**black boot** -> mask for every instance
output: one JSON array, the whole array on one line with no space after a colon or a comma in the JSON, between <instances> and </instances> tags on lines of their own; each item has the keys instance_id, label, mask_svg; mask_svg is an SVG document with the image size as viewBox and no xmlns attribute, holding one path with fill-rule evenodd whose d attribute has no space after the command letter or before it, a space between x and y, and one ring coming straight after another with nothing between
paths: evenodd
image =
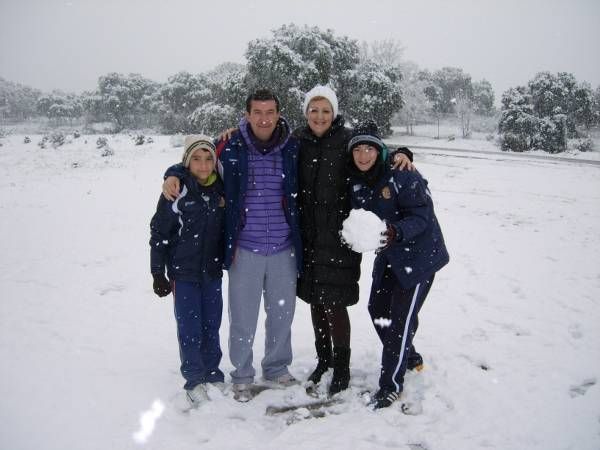
<instances>
[{"instance_id":1,"label":"black boot","mask_svg":"<svg viewBox=\"0 0 600 450\"><path fill-rule=\"evenodd\" d=\"M343 347L334 347L333 352L333 366L334 370L332 380L329 389L329 395L333 395L348 388L350 377L350 370L349 366L350 360L351 349Z\"/></svg>"},{"instance_id":2,"label":"black boot","mask_svg":"<svg viewBox=\"0 0 600 450\"><path fill-rule=\"evenodd\" d=\"M311 381L315 386L319 383L323 375L332 365L332 355L331 346L327 338L327 341L323 340L323 342L320 340L315 341L315 346L317 354L318 360L317 366L308 378L308 381Z\"/></svg>"}]
</instances>

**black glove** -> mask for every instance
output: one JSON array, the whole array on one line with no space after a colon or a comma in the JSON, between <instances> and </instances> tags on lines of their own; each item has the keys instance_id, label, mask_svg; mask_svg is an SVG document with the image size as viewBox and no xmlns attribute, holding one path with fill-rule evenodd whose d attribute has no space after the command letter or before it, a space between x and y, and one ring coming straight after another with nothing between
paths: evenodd
<instances>
[{"instance_id":1,"label":"black glove","mask_svg":"<svg viewBox=\"0 0 600 450\"><path fill-rule=\"evenodd\" d=\"M152 274L154 280L153 283L153 287L154 293L160 297L167 296L171 291L171 285L169 281L164 274Z\"/></svg>"},{"instance_id":2,"label":"black glove","mask_svg":"<svg viewBox=\"0 0 600 450\"><path fill-rule=\"evenodd\" d=\"M391 224L387 224L387 229L381 233L380 247L377 250L377 252L381 251L385 249L391 245L395 240L397 235L396 230Z\"/></svg>"}]
</instances>

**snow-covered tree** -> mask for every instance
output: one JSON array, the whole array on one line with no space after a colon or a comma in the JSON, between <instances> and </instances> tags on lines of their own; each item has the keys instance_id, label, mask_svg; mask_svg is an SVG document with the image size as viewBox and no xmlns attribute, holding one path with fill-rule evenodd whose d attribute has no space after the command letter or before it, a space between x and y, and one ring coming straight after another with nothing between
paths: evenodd
<instances>
[{"instance_id":1,"label":"snow-covered tree","mask_svg":"<svg viewBox=\"0 0 600 450\"><path fill-rule=\"evenodd\" d=\"M216 104L230 106L239 112L239 116L243 115L245 108L245 101L249 93L249 88L247 84L247 70L245 65L235 63L227 62L219 65L206 74L212 94L212 101Z\"/></svg>"},{"instance_id":2,"label":"snow-covered tree","mask_svg":"<svg viewBox=\"0 0 600 450\"><path fill-rule=\"evenodd\" d=\"M499 131L501 138L501 149L520 152L532 149L536 142L536 138L539 128L539 118L535 115L530 93L526 87L520 86L515 88L512 88L503 93L501 103L502 101L501 118L499 124Z\"/></svg>"},{"instance_id":3,"label":"snow-covered tree","mask_svg":"<svg viewBox=\"0 0 600 450\"><path fill-rule=\"evenodd\" d=\"M491 85L487 80L484 79L480 81L472 82L472 97L473 109L476 114L484 115L488 116L494 114L494 100L495 98L493 89Z\"/></svg>"},{"instance_id":4,"label":"snow-covered tree","mask_svg":"<svg viewBox=\"0 0 600 450\"><path fill-rule=\"evenodd\" d=\"M0 77L0 117L8 118L18 120L23 120L37 116L37 100L43 94L39 90L20 84L11 82Z\"/></svg>"},{"instance_id":5,"label":"snow-covered tree","mask_svg":"<svg viewBox=\"0 0 600 450\"><path fill-rule=\"evenodd\" d=\"M575 133L575 122L573 113L575 108L575 98L574 93L577 87L577 82L575 78L572 74L562 72L555 75L548 72L539 72L533 79L529 81L528 85L531 95L531 99L535 112L538 117L551 117L556 114L565 114L567 117L567 125L569 132Z\"/></svg>"},{"instance_id":6,"label":"snow-covered tree","mask_svg":"<svg viewBox=\"0 0 600 450\"><path fill-rule=\"evenodd\" d=\"M145 78L138 74L130 74L126 76L118 73L110 73L99 78L97 91L92 95L87 97L85 104L95 110L101 109L113 122L118 130L128 126L137 126L145 116L152 112L155 102L155 96L159 85L155 82Z\"/></svg>"},{"instance_id":7,"label":"snow-covered tree","mask_svg":"<svg viewBox=\"0 0 600 450\"><path fill-rule=\"evenodd\" d=\"M168 78L167 82L158 89L158 104L156 107L159 116L158 121L164 132L175 133L185 133L190 131L192 127L190 120L190 116L199 106L212 100L212 94L209 88L207 78L202 75L195 75L182 71Z\"/></svg>"},{"instance_id":8,"label":"snow-covered tree","mask_svg":"<svg viewBox=\"0 0 600 450\"><path fill-rule=\"evenodd\" d=\"M420 77L418 68L415 64L403 63L401 67L403 76L399 84L402 94L403 105L401 110L397 114L397 118L401 124L405 125L407 134L414 135L413 127L418 123L427 120L432 111L432 105L428 97L425 93L425 89L428 87L428 83Z\"/></svg>"},{"instance_id":9,"label":"snow-covered tree","mask_svg":"<svg viewBox=\"0 0 600 450\"><path fill-rule=\"evenodd\" d=\"M434 105L434 108L441 113L454 113L456 101L457 97L468 98L473 98L473 89L471 83L471 76L465 73L462 69L453 67L445 67L430 74L427 70L421 73L421 77L428 80L430 84L426 89L426 93Z\"/></svg>"},{"instance_id":10,"label":"snow-covered tree","mask_svg":"<svg viewBox=\"0 0 600 450\"><path fill-rule=\"evenodd\" d=\"M340 79L338 92L340 99L340 108L345 111L346 117L354 124L370 119L376 122L383 136L391 134L391 120L393 115L400 110L403 104L400 82L402 77L399 68L370 61L363 61L355 69L347 70Z\"/></svg>"},{"instance_id":11,"label":"snow-covered tree","mask_svg":"<svg viewBox=\"0 0 600 450\"><path fill-rule=\"evenodd\" d=\"M403 68L404 61L403 60L404 48L400 41L392 39L387 39L380 41L367 42L365 41L360 44L360 61L373 61L382 64L390 65L396 67Z\"/></svg>"},{"instance_id":12,"label":"snow-covered tree","mask_svg":"<svg viewBox=\"0 0 600 450\"><path fill-rule=\"evenodd\" d=\"M539 148L552 153L563 151L567 148L567 138L576 138L581 137L578 126L588 128L594 124L594 98L592 90L588 83L578 83L572 74L563 72L555 74L547 72L540 72L526 86L517 88L522 97L520 102L513 101L515 89L508 90L503 96L502 115L499 128L503 141L503 148L522 151L522 149ZM527 129L523 129L523 123L528 123ZM515 135L521 136L521 140L515 139ZM519 102L519 108L514 107ZM527 139L527 145L522 144Z\"/></svg>"},{"instance_id":13,"label":"snow-covered tree","mask_svg":"<svg viewBox=\"0 0 600 450\"><path fill-rule=\"evenodd\" d=\"M330 84L335 88L343 73L354 68L358 62L359 53L358 44L349 38L335 36L332 30L323 31L317 27L299 26L292 24L283 26L272 31L272 37L254 40L249 43L245 54L248 62L247 86L250 90L259 87L268 87L278 95L281 101L282 112L293 126L300 125L304 120L301 108L304 93L317 84Z\"/></svg>"},{"instance_id":14,"label":"snow-covered tree","mask_svg":"<svg viewBox=\"0 0 600 450\"><path fill-rule=\"evenodd\" d=\"M588 130L595 124L594 103L594 93L589 83L584 82L579 84L578 84L573 93L572 111L573 119L576 125L584 126Z\"/></svg>"},{"instance_id":15,"label":"snow-covered tree","mask_svg":"<svg viewBox=\"0 0 600 450\"><path fill-rule=\"evenodd\" d=\"M474 103L473 99L468 97L466 93L460 92L459 94L453 103L454 103L456 113L460 121L462 137L466 138L470 137L471 133L470 124L471 126L471 121L474 111Z\"/></svg>"},{"instance_id":16,"label":"snow-covered tree","mask_svg":"<svg viewBox=\"0 0 600 450\"><path fill-rule=\"evenodd\" d=\"M44 115L57 124L61 123L67 120L71 121L76 118L81 117L83 113L83 108L82 98L76 94L66 93L56 90L51 93L40 96L37 102L37 109L40 114Z\"/></svg>"},{"instance_id":17,"label":"snow-covered tree","mask_svg":"<svg viewBox=\"0 0 600 450\"><path fill-rule=\"evenodd\" d=\"M171 111L176 114L181 114L188 115L203 103L210 101L211 94L206 77L202 75L193 75L187 72L183 71L168 78L167 82L159 88L160 97L163 104Z\"/></svg>"},{"instance_id":18,"label":"snow-covered tree","mask_svg":"<svg viewBox=\"0 0 600 450\"><path fill-rule=\"evenodd\" d=\"M208 102L200 106L190 115L189 119L192 126L191 131L201 133L207 134L211 136L216 136L225 129L237 124L240 116L238 110L231 106L227 105L220 105L212 102Z\"/></svg>"},{"instance_id":19,"label":"snow-covered tree","mask_svg":"<svg viewBox=\"0 0 600 450\"><path fill-rule=\"evenodd\" d=\"M600 85L593 91L592 100L592 121L593 125L598 126L600 126Z\"/></svg>"}]
</instances>

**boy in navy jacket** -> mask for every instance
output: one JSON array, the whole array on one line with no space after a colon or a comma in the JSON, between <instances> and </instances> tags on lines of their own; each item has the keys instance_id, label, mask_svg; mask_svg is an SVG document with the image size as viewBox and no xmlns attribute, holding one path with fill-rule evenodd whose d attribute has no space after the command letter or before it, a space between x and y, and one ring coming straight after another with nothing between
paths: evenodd
<instances>
[{"instance_id":1,"label":"boy in navy jacket","mask_svg":"<svg viewBox=\"0 0 600 450\"><path fill-rule=\"evenodd\" d=\"M351 180L351 196L353 207L371 211L386 223L387 228L382 237L382 245L374 261L372 285L368 309L376 330L383 345L379 389L373 400L375 409L387 407L400 397L407 368L416 368L423 364L421 357L415 350L412 342L418 326L418 313L431 287L435 273L448 263L449 259L440 227L437 221L427 183L417 171L393 171L385 165L386 147L378 136L377 127L373 122L368 122L357 127L348 145Z\"/></svg>"},{"instance_id":2,"label":"boy in navy jacket","mask_svg":"<svg viewBox=\"0 0 600 450\"><path fill-rule=\"evenodd\" d=\"M225 203L222 183L215 170L216 161L215 148L210 137L202 135L186 136L182 161L185 168L182 178L183 185L181 193L175 201L166 200L162 194L159 199L156 212L151 221L151 269L154 292L161 298L173 291L181 364L181 373L186 381L184 388L189 401L194 408L208 399L206 383L224 383L224 374L218 367L222 356L219 333L222 314L222 279L224 220ZM167 272L168 280L165 276L165 267Z\"/></svg>"}]
</instances>

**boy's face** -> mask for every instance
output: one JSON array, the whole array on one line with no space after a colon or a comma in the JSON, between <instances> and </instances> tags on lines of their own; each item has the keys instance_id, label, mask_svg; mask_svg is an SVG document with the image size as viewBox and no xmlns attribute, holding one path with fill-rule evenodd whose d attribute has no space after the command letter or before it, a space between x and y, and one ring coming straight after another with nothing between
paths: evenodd
<instances>
[{"instance_id":1,"label":"boy's face","mask_svg":"<svg viewBox=\"0 0 600 450\"><path fill-rule=\"evenodd\" d=\"M210 152L204 149L197 149L193 154L190 160L189 169L190 173L202 183L205 183L215 168L215 162Z\"/></svg>"},{"instance_id":2,"label":"boy's face","mask_svg":"<svg viewBox=\"0 0 600 450\"><path fill-rule=\"evenodd\" d=\"M252 100L250 107L250 113L246 112L246 118L249 123L254 134L260 141L268 141L271 137L277 125L280 115L275 100L270 100L262 101Z\"/></svg>"},{"instance_id":3,"label":"boy's face","mask_svg":"<svg viewBox=\"0 0 600 450\"><path fill-rule=\"evenodd\" d=\"M356 166L359 170L364 172L368 171L372 167L373 167L378 157L378 152L377 148L367 144L361 144L353 148L352 153L353 159Z\"/></svg>"}]
</instances>

